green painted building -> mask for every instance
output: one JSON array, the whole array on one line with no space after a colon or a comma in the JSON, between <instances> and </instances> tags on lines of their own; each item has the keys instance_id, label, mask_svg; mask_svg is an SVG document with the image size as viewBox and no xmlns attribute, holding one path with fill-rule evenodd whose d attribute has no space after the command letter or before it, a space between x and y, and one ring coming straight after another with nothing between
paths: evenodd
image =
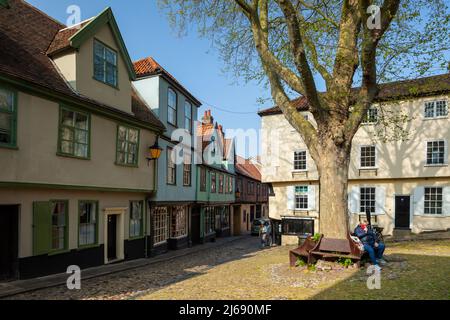
<instances>
[{"instance_id":1,"label":"green painted building","mask_svg":"<svg viewBox=\"0 0 450 320\"><path fill-rule=\"evenodd\" d=\"M197 181L196 188L196 204L192 212L191 229L191 239L193 243L203 243L207 241L213 240L217 237L228 236L232 234L232 228L233 204L235 201L235 169L234 165L235 153L233 140L229 139L225 139L222 127L215 123L210 111L206 111L197 131L197 141L202 151L202 163L196 166Z\"/></svg>"}]
</instances>

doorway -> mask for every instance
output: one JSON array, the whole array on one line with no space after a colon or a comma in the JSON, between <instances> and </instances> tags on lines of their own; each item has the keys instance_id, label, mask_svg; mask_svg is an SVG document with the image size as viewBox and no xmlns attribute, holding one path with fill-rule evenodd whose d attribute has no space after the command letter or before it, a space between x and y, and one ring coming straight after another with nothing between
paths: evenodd
<instances>
[{"instance_id":1,"label":"doorway","mask_svg":"<svg viewBox=\"0 0 450 320\"><path fill-rule=\"evenodd\" d=\"M107 219L107 255L108 261L115 260L117 259L117 215L109 215Z\"/></svg>"},{"instance_id":2,"label":"doorway","mask_svg":"<svg viewBox=\"0 0 450 320\"><path fill-rule=\"evenodd\" d=\"M13 280L17 278L18 262L18 233L19 209L19 205L13 205L11 206L0 206L0 281Z\"/></svg>"},{"instance_id":3,"label":"doorway","mask_svg":"<svg viewBox=\"0 0 450 320\"><path fill-rule=\"evenodd\" d=\"M124 218L126 211L127 213L128 208L104 208L105 213L104 220L104 256L105 264L117 262L125 259L124 248Z\"/></svg>"},{"instance_id":4,"label":"doorway","mask_svg":"<svg viewBox=\"0 0 450 320\"><path fill-rule=\"evenodd\" d=\"M191 218L191 240L193 245L202 243L201 242L201 218L200 207L197 206L192 209Z\"/></svg>"},{"instance_id":5,"label":"doorway","mask_svg":"<svg viewBox=\"0 0 450 320\"><path fill-rule=\"evenodd\" d=\"M233 235L235 236L239 236L241 233L241 207L239 206L234 206L233 213Z\"/></svg>"},{"instance_id":6,"label":"doorway","mask_svg":"<svg viewBox=\"0 0 450 320\"><path fill-rule=\"evenodd\" d=\"M410 196L396 196L395 199L395 228L400 229L409 229L410 227Z\"/></svg>"}]
</instances>

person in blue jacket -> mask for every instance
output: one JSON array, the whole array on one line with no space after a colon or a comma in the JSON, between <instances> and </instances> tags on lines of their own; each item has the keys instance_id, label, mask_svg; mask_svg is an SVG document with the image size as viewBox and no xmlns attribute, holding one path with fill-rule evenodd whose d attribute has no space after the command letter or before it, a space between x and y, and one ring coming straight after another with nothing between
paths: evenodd
<instances>
[{"instance_id":1,"label":"person in blue jacket","mask_svg":"<svg viewBox=\"0 0 450 320\"><path fill-rule=\"evenodd\" d=\"M364 246L365 251L368 252L370 258L373 264L379 268L379 264L383 265L387 263L383 258L385 247L384 243L380 242L377 242L376 235L372 229L368 225L366 221L364 221L355 228L354 232L359 239L360 239Z\"/></svg>"}]
</instances>

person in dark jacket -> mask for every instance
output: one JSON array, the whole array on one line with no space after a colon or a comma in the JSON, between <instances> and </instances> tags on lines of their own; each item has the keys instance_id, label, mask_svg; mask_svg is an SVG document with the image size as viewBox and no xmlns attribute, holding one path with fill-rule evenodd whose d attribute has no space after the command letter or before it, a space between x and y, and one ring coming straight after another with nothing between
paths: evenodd
<instances>
[{"instance_id":1,"label":"person in dark jacket","mask_svg":"<svg viewBox=\"0 0 450 320\"><path fill-rule=\"evenodd\" d=\"M374 265L379 267L379 264L385 265L386 262L383 258L385 247L384 243L376 241L376 235L372 229L368 225L366 221L362 222L355 228L354 232L359 239L360 239L364 246L365 251L368 252L369 256L371 260Z\"/></svg>"}]
</instances>

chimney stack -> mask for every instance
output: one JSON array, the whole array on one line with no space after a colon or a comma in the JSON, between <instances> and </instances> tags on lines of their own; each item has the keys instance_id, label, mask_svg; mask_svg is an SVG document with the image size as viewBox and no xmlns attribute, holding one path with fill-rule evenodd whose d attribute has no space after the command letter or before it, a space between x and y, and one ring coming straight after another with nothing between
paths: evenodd
<instances>
[{"instance_id":1,"label":"chimney stack","mask_svg":"<svg viewBox=\"0 0 450 320\"><path fill-rule=\"evenodd\" d=\"M202 119L203 124L212 124L214 123L214 119L211 114L211 110L207 110L207 112L206 110Z\"/></svg>"}]
</instances>

